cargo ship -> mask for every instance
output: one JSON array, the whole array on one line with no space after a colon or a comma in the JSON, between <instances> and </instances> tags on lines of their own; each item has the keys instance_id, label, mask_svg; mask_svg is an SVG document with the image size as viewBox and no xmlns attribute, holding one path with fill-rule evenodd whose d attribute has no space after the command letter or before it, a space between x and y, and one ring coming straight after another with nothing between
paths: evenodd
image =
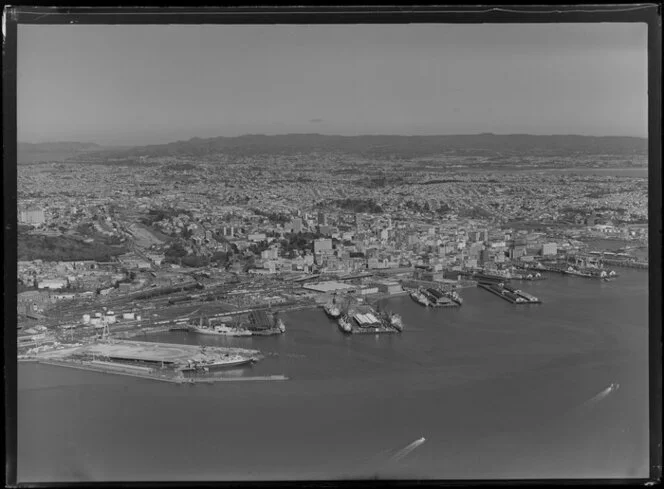
<instances>
[{"instance_id":1,"label":"cargo ship","mask_svg":"<svg viewBox=\"0 0 664 489\"><path fill-rule=\"evenodd\" d=\"M190 360L180 370L184 372L206 371L217 369L235 367L250 364L255 360L252 358L248 358L237 355L233 355L223 359L195 361Z\"/></svg>"},{"instance_id":2,"label":"cargo ship","mask_svg":"<svg viewBox=\"0 0 664 489\"><path fill-rule=\"evenodd\" d=\"M281 318L274 315L263 310L256 310L249 313L247 318L243 320L237 317L230 319L229 323L212 324L210 320L203 320L202 316L198 320L198 324L190 324L186 326L181 326L176 329L185 329L190 332L202 334L215 335L235 336L270 335L285 333L285 323Z\"/></svg>"},{"instance_id":3,"label":"cargo ship","mask_svg":"<svg viewBox=\"0 0 664 489\"><path fill-rule=\"evenodd\" d=\"M416 290L417 291L413 291L409 294L412 299L416 302L423 306L427 307L430 305L429 301L425 295L420 291Z\"/></svg>"},{"instance_id":4,"label":"cargo ship","mask_svg":"<svg viewBox=\"0 0 664 489\"><path fill-rule=\"evenodd\" d=\"M217 325L212 327L206 326L193 326L189 328L190 332L201 334L215 335L238 336L251 336L252 332L246 329L242 329L229 327L225 325Z\"/></svg>"}]
</instances>

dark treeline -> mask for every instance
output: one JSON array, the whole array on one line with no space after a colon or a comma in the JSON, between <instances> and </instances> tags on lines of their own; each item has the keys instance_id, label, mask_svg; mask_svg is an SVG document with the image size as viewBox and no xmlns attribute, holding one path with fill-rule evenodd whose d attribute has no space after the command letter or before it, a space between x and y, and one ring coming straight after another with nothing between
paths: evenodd
<instances>
[{"instance_id":1,"label":"dark treeline","mask_svg":"<svg viewBox=\"0 0 664 489\"><path fill-rule=\"evenodd\" d=\"M19 233L17 237L17 261L30 261L39 259L49 261L66 261L93 260L103 262L111 261L112 257L126 253L127 249L123 246L112 246L106 243L97 242L90 244L65 236L53 236L26 234Z\"/></svg>"},{"instance_id":2,"label":"dark treeline","mask_svg":"<svg viewBox=\"0 0 664 489\"><path fill-rule=\"evenodd\" d=\"M371 199L357 199L345 198L347 199L336 200L332 203L341 209L358 213L365 213L380 214L384 212L381 206Z\"/></svg>"}]
</instances>

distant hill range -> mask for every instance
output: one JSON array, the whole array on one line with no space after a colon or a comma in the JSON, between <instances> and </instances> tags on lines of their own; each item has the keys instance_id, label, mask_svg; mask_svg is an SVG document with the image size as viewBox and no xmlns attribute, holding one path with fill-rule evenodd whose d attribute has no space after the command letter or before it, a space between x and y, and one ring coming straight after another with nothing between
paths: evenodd
<instances>
[{"instance_id":1,"label":"distant hill range","mask_svg":"<svg viewBox=\"0 0 664 489\"><path fill-rule=\"evenodd\" d=\"M264 154L289 154L321 152L335 152L371 157L384 157L391 156L409 158L431 156L446 153L472 155L523 154L527 153L552 155L593 154L628 155L647 154L647 139L634 137L600 137L569 135L540 136L523 134L501 135L486 133L474 135L415 136L381 135L340 136L315 134L257 135L246 135L237 137L193 138L187 141L179 141L166 144L143 146L113 153L114 157L205 156L224 154L238 156L248 156Z\"/></svg>"},{"instance_id":2,"label":"distant hill range","mask_svg":"<svg viewBox=\"0 0 664 489\"><path fill-rule=\"evenodd\" d=\"M19 142L17 148L17 157L18 163L27 163L41 161L63 161L83 152L98 151L102 149L102 147L94 143L68 142L25 143Z\"/></svg>"}]
</instances>

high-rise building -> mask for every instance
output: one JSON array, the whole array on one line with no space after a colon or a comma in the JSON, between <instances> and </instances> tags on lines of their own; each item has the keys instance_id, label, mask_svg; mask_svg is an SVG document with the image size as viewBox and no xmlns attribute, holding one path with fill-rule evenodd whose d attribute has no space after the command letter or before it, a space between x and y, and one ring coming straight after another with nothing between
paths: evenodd
<instances>
[{"instance_id":1,"label":"high-rise building","mask_svg":"<svg viewBox=\"0 0 664 489\"><path fill-rule=\"evenodd\" d=\"M44 211L39 208L30 208L26 209L22 209L19 213L19 223L26 224L35 226L39 226L45 223L45 218Z\"/></svg>"},{"instance_id":2,"label":"high-rise building","mask_svg":"<svg viewBox=\"0 0 664 489\"><path fill-rule=\"evenodd\" d=\"M557 244L554 242L550 243L545 243L543 244L541 252L542 256L546 256L555 255L557 254Z\"/></svg>"},{"instance_id":3,"label":"high-rise building","mask_svg":"<svg viewBox=\"0 0 664 489\"><path fill-rule=\"evenodd\" d=\"M314 240L314 253L332 253L332 240L327 238L323 238Z\"/></svg>"}]
</instances>

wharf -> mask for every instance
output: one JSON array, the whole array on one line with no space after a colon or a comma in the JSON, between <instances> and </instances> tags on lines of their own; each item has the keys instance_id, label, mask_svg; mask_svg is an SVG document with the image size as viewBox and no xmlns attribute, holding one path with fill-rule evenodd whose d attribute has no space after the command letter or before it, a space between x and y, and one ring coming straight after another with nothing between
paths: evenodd
<instances>
[{"instance_id":1,"label":"wharf","mask_svg":"<svg viewBox=\"0 0 664 489\"><path fill-rule=\"evenodd\" d=\"M573 276L598 280L611 279L617 278L619 275L614 273L613 275L604 274L604 276L594 273L576 271L572 271L564 270L562 274Z\"/></svg>"},{"instance_id":2,"label":"wharf","mask_svg":"<svg viewBox=\"0 0 664 489\"><path fill-rule=\"evenodd\" d=\"M541 301L528 294L521 294L517 292L513 292L509 290L504 288L500 288L500 291L495 288L496 286L492 284L487 284L479 283L478 287L482 288L496 295L513 304L521 305L524 304L530 304L541 303Z\"/></svg>"},{"instance_id":3,"label":"wharf","mask_svg":"<svg viewBox=\"0 0 664 489\"><path fill-rule=\"evenodd\" d=\"M509 278L511 278L511 280L524 281L540 281L545 280L548 278L544 276L534 277L528 278L527 276L519 275L513 275Z\"/></svg>"},{"instance_id":4,"label":"wharf","mask_svg":"<svg viewBox=\"0 0 664 489\"><path fill-rule=\"evenodd\" d=\"M494 288L487 284L483 283L479 283L478 286L479 287L488 291L498 296L511 303L516 304L516 300L494 289Z\"/></svg>"},{"instance_id":5,"label":"wharf","mask_svg":"<svg viewBox=\"0 0 664 489\"><path fill-rule=\"evenodd\" d=\"M434 303L432 303L430 307L461 307L462 303L458 302L457 301L450 298L442 298L444 299L439 299Z\"/></svg>"},{"instance_id":6,"label":"wharf","mask_svg":"<svg viewBox=\"0 0 664 489\"><path fill-rule=\"evenodd\" d=\"M164 381L176 381L183 376L182 370L186 367L200 369L209 365L223 365L225 361L230 368L237 361L247 362L256 361L261 358L259 351L237 348L215 347L202 347L195 345L174 344L120 340L111 340L43 351L30 356L40 362L62 366Z\"/></svg>"},{"instance_id":7,"label":"wharf","mask_svg":"<svg viewBox=\"0 0 664 489\"><path fill-rule=\"evenodd\" d=\"M643 269L648 269L649 267L648 262L642 262L626 260L617 260L603 259L604 264L613 266L618 267L628 268Z\"/></svg>"},{"instance_id":8,"label":"wharf","mask_svg":"<svg viewBox=\"0 0 664 489\"><path fill-rule=\"evenodd\" d=\"M289 380L288 376L280 375L236 377L210 376L185 377L174 375L160 374L155 372L141 371L132 366L108 364L110 362L88 362L77 360L65 360L30 358L20 358L19 363L34 363L102 373L107 373L164 382L180 384L210 383L223 382L264 381L282 381Z\"/></svg>"},{"instance_id":9,"label":"wharf","mask_svg":"<svg viewBox=\"0 0 664 489\"><path fill-rule=\"evenodd\" d=\"M358 327L360 326L353 325L351 329L351 334L388 334L399 333L396 329L390 327L382 326L370 327L364 328Z\"/></svg>"}]
</instances>

